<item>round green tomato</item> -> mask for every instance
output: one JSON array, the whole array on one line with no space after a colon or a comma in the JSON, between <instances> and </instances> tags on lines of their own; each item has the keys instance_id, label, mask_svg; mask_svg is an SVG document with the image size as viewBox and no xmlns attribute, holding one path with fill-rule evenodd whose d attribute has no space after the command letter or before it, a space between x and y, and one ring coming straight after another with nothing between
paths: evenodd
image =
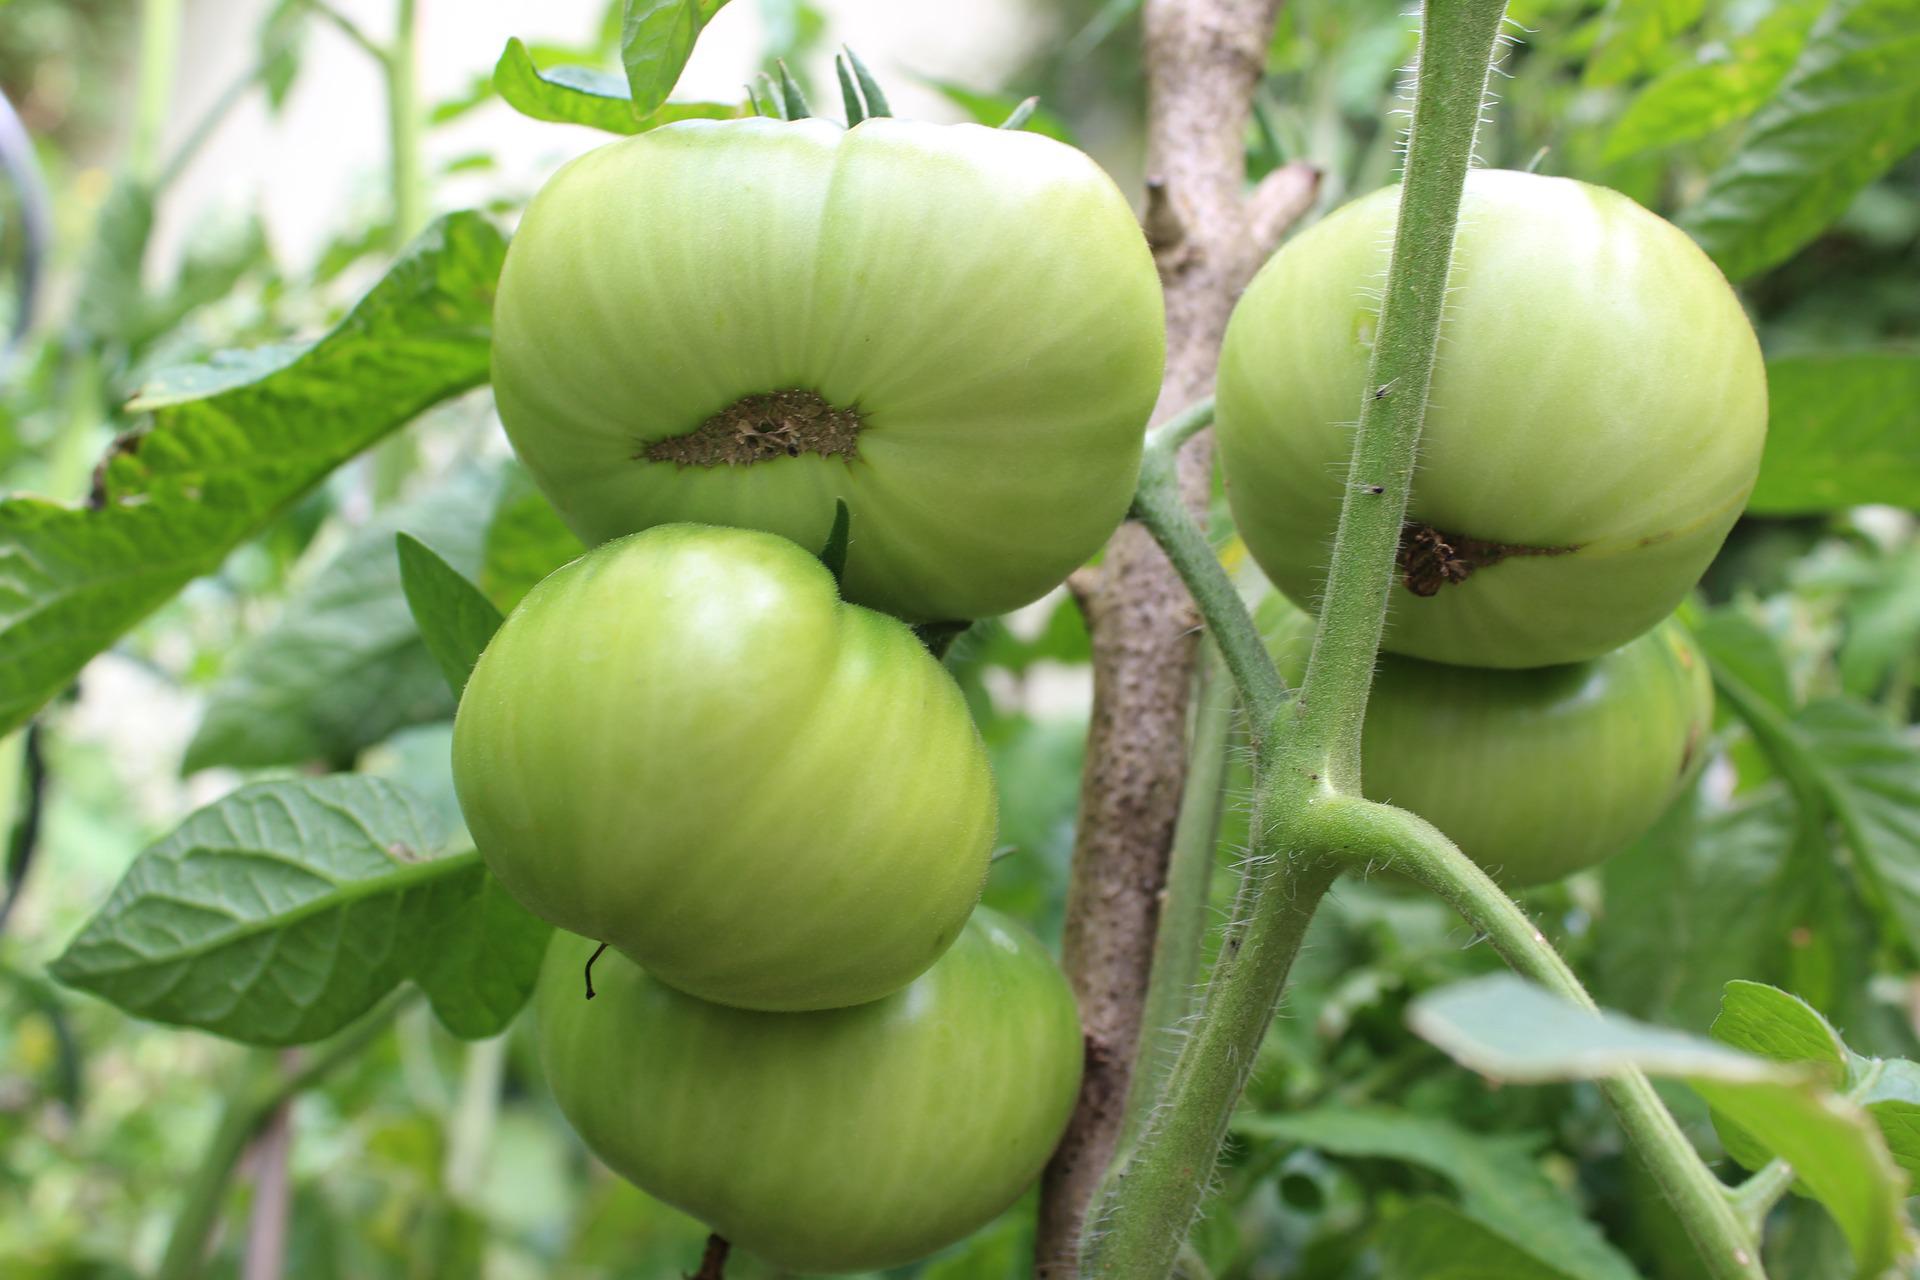
<instances>
[{"instance_id":1,"label":"round green tomato","mask_svg":"<svg viewBox=\"0 0 1920 1280\"><path fill-rule=\"evenodd\" d=\"M1032 133L875 118L847 131L821 120L681 122L602 147L566 165L533 200L508 251L494 310L493 383L500 416L519 456L569 524L588 544L668 521L764 528L816 548L827 539L838 499L849 504L852 535L844 581L848 599L912 620L966 619L1000 613L1037 599L1098 549L1130 502L1165 352L1162 307L1155 267L1130 207L1106 175L1080 151Z\"/></svg>"},{"instance_id":2,"label":"round green tomato","mask_svg":"<svg viewBox=\"0 0 1920 1280\"><path fill-rule=\"evenodd\" d=\"M1529 667L1591 658L1623 644L1667 616L1700 576L1743 507L1757 477L1766 424L1766 385L1759 347L1737 299L1713 263L1679 230L1616 192L1566 179L1481 169L1469 176L1385 647L1427 659L1483 667ZM1314 605L1324 579L1362 395L1418 394L1414 388L1365 387L1399 191L1395 187L1355 202L1293 240L1264 267L1234 310L1218 377L1218 433L1235 521L1256 561L1297 604Z\"/></svg>"},{"instance_id":3,"label":"round green tomato","mask_svg":"<svg viewBox=\"0 0 1920 1280\"><path fill-rule=\"evenodd\" d=\"M729 1241L793 1272L865 1271L906 1263L961 1238L1009 1206L1038 1175L1072 1112L1081 1073L1082 1041L1071 990L1050 957L1027 932L981 908L946 955L909 987L885 999L848 1009L798 1014L755 1013L711 1004L680 994L609 951L591 970L596 996L586 1001L582 973L594 943L557 934L536 994L543 1062L559 1107L595 1154L641 1188L705 1221Z\"/></svg>"},{"instance_id":4,"label":"round green tomato","mask_svg":"<svg viewBox=\"0 0 1920 1280\"><path fill-rule=\"evenodd\" d=\"M1413 811L1429 820L1494 877L1516 888L1548 882L1604 860L1642 836L1692 777L1712 724L1713 694L1707 663L1683 625L1671 619L1618 649L1582 663L1518 670L1459 667L1388 654L1379 661L1363 729L1362 776L1365 796ZM1297 681L1305 666L1312 639L1313 620L1275 596L1263 609L1269 643L1284 674Z\"/></svg>"},{"instance_id":5,"label":"round green tomato","mask_svg":"<svg viewBox=\"0 0 1920 1280\"><path fill-rule=\"evenodd\" d=\"M997 813L990 767L957 685L902 622L839 600L827 569L795 544L762 532L674 524L614 541L565 566L535 587L492 639L469 679L455 721L452 770L465 820L487 865L514 897L543 919L618 947L667 983L714 1001L756 1009L819 1009L873 1000L905 986L949 946L977 899L987 870Z\"/></svg>"}]
</instances>

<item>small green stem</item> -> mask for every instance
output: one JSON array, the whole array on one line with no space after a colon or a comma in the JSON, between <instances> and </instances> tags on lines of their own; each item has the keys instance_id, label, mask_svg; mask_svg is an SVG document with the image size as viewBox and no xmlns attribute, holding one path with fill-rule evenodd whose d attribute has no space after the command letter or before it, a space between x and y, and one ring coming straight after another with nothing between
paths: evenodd
<instances>
[{"instance_id":1,"label":"small green stem","mask_svg":"<svg viewBox=\"0 0 1920 1280\"><path fill-rule=\"evenodd\" d=\"M141 7L139 56L134 120L129 145L127 171L137 183L151 182L159 166L159 149L169 111L176 72L184 0L144 0Z\"/></svg>"},{"instance_id":2,"label":"small green stem","mask_svg":"<svg viewBox=\"0 0 1920 1280\"><path fill-rule=\"evenodd\" d=\"M507 1039L505 1033L467 1045L461 1085L447 1140L443 1182L450 1196L464 1203L474 1203L482 1188L497 1118L506 1057Z\"/></svg>"},{"instance_id":3,"label":"small green stem","mask_svg":"<svg viewBox=\"0 0 1920 1280\"><path fill-rule=\"evenodd\" d=\"M326 0L305 0L306 8L332 25L364 52L377 61L385 61L388 51L371 39L357 23Z\"/></svg>"},{"instance_id":4,"label":"small green stem","mask_svg":"<svg viewBox=\"0 0 1920 1280\"><path fill-rule=\"evenodd\" d=\"M1299 706L1303 754L1339 791L1358 792L1361 728L1388 602L1438 343L1457 220L1505 0L1429 0L1424 9L1412 126L1387 279L1333 553Z\"/></svg>"},{"instance_id":5,"label":"small green stem","mask_svg":"<svg viewBox=\"0 0 1920 1280\"><path fill-rule=\"evenodd\" d=\"M422 231L426 223L422 142L424 122L417 89L417 29L416 0L399 0L393 42L385 54L390 152L390 171L394 217L392 247L396 253Z\"/></svg>"},{"instance_id":6,"label":"small green stem","mask_svg":"<svg viewBox=\"0 0 1920 1280\"><path fill-rule=\"evenodd\" d=\"M302 1094L346 1062L353 1060L388 1029L399 1010L414 997L412 992L402 992L387 1000L308 1058L298 1070L285 1074L276 1066L273 1054L253 1054L248 1082L228 1096L220 1120L189 1183L185 1202L175 1219L155 1280L191 1280L203 1271L208 1242L223 1206L232 1173L254 1136L281 1105Z\"/></svg>"},{"instance_id":7,"label":"small green stem","mask_svg":"<svg viewBox=\"0 0 1920 1280\"><path fill-rule=\"evenodd\" d=\"M1216 646L1208 643L1199 654L1188 770L1173 838L1148 987L1142 1014L1142 1039L1118 1150L1127 1151L1156 1105L1184 1025L1197 1002L1226 771L1233 726L1234 693Z\"/></svg>"},{"instance_id":8,"label":"small green stem","mask_svg":"<svg viewBox=\"0 0 1920 1280\"><path fill-rule=\"evenodd\" d=\"M1791 1165L1777 1157L1727 1193L1734 1206L1755 1238L1760 1238L1769 1213L1793 1185L1796 1175Z\"/></svg>"},{"instance_id":9,"label":"small green stem","mask_svg":"<svg viewBox=\"0 0 1920 1280\"><path fill-rule=\"evenodd\" d=\"M1320 829L1349 866L1388 866L1411 877L1452 905L1494 948L1513 970L1585 1009L1596 1007L1589 993L1529 917L1440 831L1414 813L1352 797L1338 796L1319 805ZM1692 1238L1712 1280L1765 1280L1757 1240L1724 1187L1703 1163L1644 1073L1632 1069L1596 1083Z\"/></svg>"},{"instance_id":10,"label":"small green stem","mask_svg":"<svg viewBox=\"0 0 1920 1280\"><path fill-rule=\"evenodd\" d=\"M1189 589L1245 703L1256 754L1263 749L1287 692L1254 622L1208 540L1186 508L1178 488L1177 457L1181 445L1211 421L1214 402L1208 398L1150 434L1131 514L1149 529Z\"/></svg>"}]
</instances>

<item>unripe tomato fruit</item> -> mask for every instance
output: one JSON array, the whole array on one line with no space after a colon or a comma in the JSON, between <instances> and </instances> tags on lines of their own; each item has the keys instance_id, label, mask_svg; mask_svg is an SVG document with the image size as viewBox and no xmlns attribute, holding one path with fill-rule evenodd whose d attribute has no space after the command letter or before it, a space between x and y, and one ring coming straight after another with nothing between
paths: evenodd
<instances>
[{"instance_id":1,"label":"unripe tomato fruit","mask_svg":"<svg viewBox=\"0 0 1920 1280\"><path fill-rule=\"evenodd\" d=\"M877 999L909 983L949 946L979 896L997 819L991 768L957 685L901 621L838 600L829 571L798 546L766 533L675 524L614 541L561 568L534 588L494 636L469 679L455 721L452 769L464 818L487 865L512 895L542 919L620 948L661 980L704 998L755 1009L818 1009Z\"/></svg>"},{"instance_id":2,"label":"unripe tomato fruit","mask_svg":"<svg viewBox=\"0 0 1920 1280\"><path fill-rule=\"evenodd\" d=\"M1467 177L1454 262L1385 647L1422 658L1482 667L1529 667L1591 658L1624 644L1670 614L1701 574L1741 511L1757 477L1766 424L1766 384L1759 346L1732 290L1707 256L1679 230L1616 192L1567 179L1480 169ZM1236 308L1226 334L1218 381L1218 433L1234 517L1251 552L1270 578L1299 605L1316 606L1328 562L1362 395L1415 394L1414 389L1365 386L1399 193L1392 187L1360 199L1294 239L1263 268Z\"/></svg>"},{"instance_id":3,"label":"unripe tomato fruit","mask_svg":"<svg viewBox=\"0 0 1920 1280\"><path fill-rule=\"evenodd\" d=\"M1619 648L1586 662L1522 670L1467 668L1388 654L1378 664L1362 733L1362 786L1366 797L1410 810L1432 822L1493 877L1515 888L1545 883L1602 861L1642 836L1694 775L1712 726L1713 696L1708 664L1682 623L1670 620ZM1305 669L1313 632L1313 620L1275 595L1262 605L1263 629L1283 675L1296 682Z\"/></svg>"},{"instance_id":4,"label":"unripe tomato fruit","mask_svg":"<svg viewBox=\"0 0 1920 1280\"><path fill-rule=\"evenodd\" d=\"M595 944L563 933L555 936L536 997L543 1063L559 1107L589 1147L612 1168L651 1194L697 1216L734 1244L791 1271L810 1273L875 1270L911 1261L963 1237L1009 1206L1039 1173L1071 1114L1081 1077L1082 1041L1072 994L1056 965L1030 934L983 907L951 949L911 986L881 1001L823 1013L773 1014L730 1009L680 994L609 951L592 968L596 998L586 1001L581 972Z\"/></svg>"},{"instance_id":5,"label":"unripe tomato fruit","mask_svg":"<svg viewBox=\"0 0 1920 1280\"><path fill-rule=\"evenodd\" d=\"M494 310L493 385L501 419L521 459L570 526L589 544L664 522L691 521L770 530L813 548L826 541L838 498L850 506L852 536L843 584L848 599L915 621L971 618L1003 612L1037 599L1098 549L1129 505L1164 356L1163 308L1152 258L1126 201L1101 169L1078 150L1031 133L875 118L847 130L820 120L681 122L602 147L566 165L532 201L508 251Z\"/></svg>"}]
</instances>

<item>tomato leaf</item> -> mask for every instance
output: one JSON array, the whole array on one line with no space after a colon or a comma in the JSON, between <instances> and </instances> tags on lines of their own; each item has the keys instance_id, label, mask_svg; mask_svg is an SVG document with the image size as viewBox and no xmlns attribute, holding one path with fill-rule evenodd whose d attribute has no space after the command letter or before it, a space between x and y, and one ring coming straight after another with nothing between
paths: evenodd
<instances>
[{"instance_id":1,"label":"tomato leaf","mask_svg":"<svg viewBox=\"0 0 1920 1280\"><path fill-rule=\"evenodd\" d=\"M347 769L358 754L403 727L448 719L455 710L432 652L425 646L410 614L392 547L396 532L404 528L440 546L461 565L473 568L479 564L481 531L471 513L489 501L499 482L492 471L474 468L361 528L287 600L282 617L228 654L208 695L206 712L185 753L183 773L219 765L253 767L320 762Z\"/></svg>"},{"instance_id":2,"label":"tomato leaf","mask_svg":"<svg viewBox=\"0 0 1920 1280\"><path fill-rule=\"evenodd\" d=\"M1737 980L1727 983L1721 998L1721 1009L1709 1031L1713 1039L1756 1056L1784 1063L1809 1063L1819 1068L1830 1084L1837 1084L1843 1077L1849 1062L1848 1051L1831 1025L1816 1009L1786 991L1756 982Z\"/></svg>"},{"instance_id":3,"label":"tomato leaf","mask_svg":"<svg viewBox=\"0 0 1920 1280\"><path fill-rule=\"evenodd\" d=\"M641 116L650 115L663 104L682 73L702 28L728 0L625 0L621 29L621 56L634 109Z\"/></svg>"},{"instance_id":4,"label":"tomato leaf","mask_svg":"<svg viewBox=\"0 0 1920 1280\"><path fill-rule=\"evenodd\" d=\"M663 102L646 114L638 110L622 77L590 67L567 65L541 70L522 40L510 38L493 72L493 88L507 104L526 117L547 122L577 124L627 136L678 120L736 118L744 113L738 104L699 102Z\"/></svg>"},{"instance_id":5,"label":"tomato leaf","mask_svg":"<svg viewBox=\"0 0 1920 1280\"><path fill-rule=\"evenodd\" d=\"M1533 1138L1475 1133L1446 1119L1383 1107L1354 1108L1330 1106L1293 1114L1236 1115L1232 1131L1243 1140L1294 1143L1349 1158L1392 1159L1421 1167L1447 1179L1460 1192L1460 1212L1533 1260L1553 1263L1548 1275L1577 1280L1630 1280L1638 1274L1540 1168Z\"/></svg>"},{"instance_id":6,"label":"tomato leaf","mask_svg":"<svg viewBox=\"0 0 1920 1280\"><path fill-rule=\"evenodd\" d=\"M1571 1273L1513 1245L1443 1201L1428 1199L1419 1201L1385 1223L1381 1235L1381 1280L1518 1280L1566 1280Z\"/></svg>"},{"instance_id":7,"label":"tomato leaf","mask_svg":"<svg viewBox=\"0 0 1920 1280\"><path fill-rule=\"evenodd\" d=\"M402 531L396 538L400 578L409 610L427 648L442 672L457 699L486 645L504 620L500 610L468 579L424 543Z\"/></svg>"},{"instance_id":8,"label":"tomato leaf","mask_svg":"<svg viewBox=\"0 0 1920 1280\"><path fill-rule=\"evenodd\" d=\"M1584 78L1590 87L1622 84L1651 69L1662 54L1669 49L1675 37L1699 20L1705 8L1705 0L1612 0L1603 16L1601 38L1585 67Z\"/></svg>"},{"instance_id":9,"label":"tomato leaf","mask_svg":"<svg viewBox=\"0 0 1920 1280\"><path fill-rule=\"evenodd\" d=\"M1629 1068L1685 1080L1735 1130L1728 1150L1751 1161L1778 1155L1792 1165L1802 1186L1832 1214L1849 1240L1860 1276L1876 1276L1906 1251L1905 1174L1892 1159L1878 1128L1858 1104L1823 1087L1814 1064L1770 1060L1710 1040L1634 1021L1618 1014L1580 1007L1512 974L1494 974L1431 991L1413 1002L1408 1017L1415 1031L1462 1064L1496 1080L1538 1082L1604 1079ZM1836 1045L1817 1046L1805 1016L1785 1013L1783 1001L1744 990L1734 997L1739 1011L1726 1025L1727 1034L1741 1038L1760 1036L1771 1049L1813 1046L1831 1062Z\"/></svg>"},{"instance_id":10,"label":"tomato leaf","mask_svg":"<svg viewBox=\"0 0 1920 1280\"><path fill-rule=\"evenodd\" d=\"M1817 21L1800 56L1774 96L1755 114L1736 153L1713 175L1704 194L1679 219L1732 278L1741 279L1784 261L1838 218L1859 192L1920 143L1920 9L1906 0L1838 0Z\"/></svg>"},{"instance_id":11,"label":"tomato leaf","mask_svg":"<svg viewBox=\"0 0 1920 1280\"><path fill-rule=\"evenodd\" d=\"M484 556L478 579L480 587L502 612L509 612L534 585L558 568L580 555L585 548L517 463L507 468L506 481L486 527Z\"/></svg>"},{"instance_id":12,"label":"tomato leaf","mask_svg":"<svg viewBox=\"0 0 1920 1280\"><path fill-rule=\"evenodd\" d=\"M159 376L133 404L154 414L146 429L117 443L98 471L94 501L83 509L28 496L0 501L0 731L15 727L73 679L88 660L195 577L216 569L228 551L259 530L335 467L430 406L487 380L492 295L504 248L502 236L480 214L460 212L432 226L328 335L307 347L278 349Z\"/></svg>"},{"instance_id":13,"label":"tomato leaf","mask_svg":"<svg viewBox=\"0 0 1920 1280\"><path fill-rule=\"evenodd\" d=\"M1603 158L1612 163L1640 153L1700 138L1749 117L1772 94L1800 54L1810 25L1824 7L1823 0L1789 0L1762 17L1749 32L1727 42L1704 45L1696 61L1668 68L1643 88L1623 112L1608 137Z\"/></svg>"},{"instance_id":14,"label":"tomato leaf","mask_svg":"<svg viewBox=\"0 0 1920 1280\"><path fill-rule=\"evenodd\" d=\"M199 811L137 857L109 899L50 968L60 982L99 995L132 1015L197 1028L251 1044L288 1045L317 1041L349 1024L403 980L417 980L451 1030L476 1037L501 1031L532 990L549 930L499 893L474 851L434 856L446 839L445 825L428 803L386 780L351 774L250 785Z\"/></svg>"},{"instance_id":15,"label":"tomato leaf","mask_svg":"<svg viewBox=\"0 0 1920 1280\"><path fill-rule=\"evenodd\" d=\"M1920 356L1887 352L1780 358L1768 363L1770 419L1760 478L1748 506L1754 513L1778 515L1816 513L1875 502L1920 509L1920 452L1912 443L1920 437Z\"/></svg>"}]
</instances>

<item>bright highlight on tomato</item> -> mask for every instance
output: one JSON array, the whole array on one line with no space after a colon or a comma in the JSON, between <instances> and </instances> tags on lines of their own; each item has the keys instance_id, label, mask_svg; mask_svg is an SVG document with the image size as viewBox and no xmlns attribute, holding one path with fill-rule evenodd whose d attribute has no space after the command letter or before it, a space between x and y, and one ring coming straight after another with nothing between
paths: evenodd
<instances>
[{"instance_id":1,"label":"bright highlight on tomato","mask_svg":"<svg viewBox=\"0 0 1920 1280\"><path fill-rule=\"evenodd\" d=\"M1443 328L1385 645L1396 652L1478 667L1529 667L1591 658L1618 647L1667 616L1698 579L1742 509L1757 476L1766 424L1766 384L1759 347L1737 299L1713 263L1681 231L1615 192L1571 180L1501 171L1473 171L1467 182ZM1326 571L1362 394L1392 395L1405 389L1365 386L1399 188L1368 195L1296 238L1265 266L1236 308L1226 336L1218 382L1218 432L1236 524L1261 568L1299 605L1314 605Z\"/></svg>"},{"instance_id":2,"label":"bright highlight on tomato","mask_svg":"<svg viewBox=\"0 0 1920 1280\"><path fill-rule=\"evenodd\" d=\"M1708 663L1683 625L1671 620L1618 649L1586 662L1524 670L1468 668L1382 654L1366 713L1362 750L1363 794L1425 816L1494 877L1516 888L1548 882L1604 860L1644 834L1690 779L1704 755L1714 707ZM1297 683L1311 648L1313 620L1275 596L1262 608L1263 627L1282 673Z\"/></svg>"},{"instance_id":3,"label":"bright highlight on tomato","mask_svg":"<svg viewBox=\"0 0 1920 1280\"><path fill-rule=\"evenodd\" d=\"M1165 354L1162 303L1153 260L1124 196L1084 153L1031 133L880 118L846 130L819 120L683 122L611 144L566 165L532 202L508 252L494 311L493 385L501 418L520 457L569 524L589 544L665 522L694 521L771 530L812 548L824 543L839 499L852 514L846 598L914 621L976 618L1034 601L1096 551L1127 510Z\"/></svg>"},{"instance_id":4,"label":"bright highlight on tomato","mask_svg":"<svg viewBox=\"0 0 1920 1280\"><path fill-rule=\"evenodd\" d=\"M675 524L602 545L539 583L493 638L467 683L455 723L453 772L462 809L480 854L508 891L541 918L621 949L663 981L711 1000L756 1009L820 1009L880 998L911 982L951 944L981 891L995 828L995 791L985 751L956 684L901 621L838 600L831 574L807 551L768 533Z\"/></svg>"},{"instance_id":5,"label":"bright highlight on tomato","mask_svg":"<svg viewBox=\"0 0 1920 1280\"><path fill-rule=\"evenodd\" d=\"M909 987L884 1000L846 1009L800 1014L753 1013L706 1003L675 991L610 950L592 969L596 998L585 1000L582 971L595 943L557 934L536 996L543 1062L562 1111L595 1154L642 1188L703 1220L735 1245L800 1273L863 1271L906 1263L963 1237L1009 1206L1036 1177L1067 1123L1078 1089L1083 1047L1074 1001L1064 978L1037 940L995 913L982 908L943 958Z\"/></svg>"}]
</instances>

